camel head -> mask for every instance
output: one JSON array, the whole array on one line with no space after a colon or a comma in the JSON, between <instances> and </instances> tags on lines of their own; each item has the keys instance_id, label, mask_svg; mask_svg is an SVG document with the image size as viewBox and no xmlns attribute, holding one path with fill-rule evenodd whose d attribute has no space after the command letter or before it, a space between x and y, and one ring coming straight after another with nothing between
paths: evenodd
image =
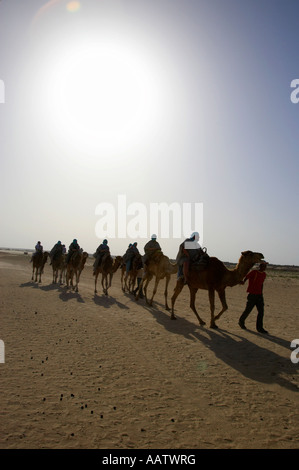
<instances>
[{"instance_id":1,"label":"camel head","mask_svg":"<svg viewBox=\"0 0 299 470\"><path fill-rule=\"evenodd\" d=\"M264 255L261 253L257 252L253 252L249 250L245 251L244 250L241 254L241 257L239 261L243 260L244 261L248 264L252 266L256 263L260 263L264 258Z\"/></svg>"},{"instance_id":2,"label":"camel head","mask_svg":"<svg viewBox=\"0 0 299 470\"><path fill-rule=\"evenodd\" d=\"M82 252L81 255L81 266L83 267L85 264L88 257L88 253L86 252Z\"/></svg>"},{"instance_id":3,"label":"camel head","mask_svg":"<svg viewBox=\"0 0 299 470\"><path fill-rule=\"evenodd\" d=\"M122 256L116 256L114 262L114 267L118 267L116 269L122 264L123 260Z\"/></svg>"}]
</instances>

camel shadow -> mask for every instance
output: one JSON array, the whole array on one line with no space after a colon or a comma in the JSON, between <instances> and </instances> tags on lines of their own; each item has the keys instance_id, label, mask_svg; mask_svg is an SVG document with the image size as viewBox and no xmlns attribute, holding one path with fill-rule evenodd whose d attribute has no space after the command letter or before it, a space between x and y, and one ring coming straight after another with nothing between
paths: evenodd
<instances>
[{"instance_id":1,"label":"camel shadow","mask_svg":"<svg viewBox=\"0 0 299 470\"><path fill-rule=\"evenodd\" d=\"M44 286L40 286L41 289L45 291L49 291L58 290L60 286L58 284L54 284L52 283Z\"/></svg>"},{"instance_id":2,"label":"camel shadow","mask_svg":"<svg viewBox=\"0 0 299 470\"><path fill-rule=\"evenodd\" d=\"M96 305L106 308L110 308L114 306L116 306L121 309L125 309L129 310L129 307L122 303L118 301L114 298L108 295L109 296L107 296L103 294L102 295L94 294L93 300Z\"/></svg>"},{"instance_id":3,"label":"camel shadow","mask_svg":"<svg viewBox=\"0 0 299 470\"><path fill-rule=\"evenodd\" d=\"M298 371L295 364L291 363L290 356L284 357L268 349L253 342L247 337L230 332L220 328L216 329L198 325L178 316L176 321L171 321L169 312L165 310L163 311L145 304L143 306L156 320L162 326L172 334L182 335L189 340L193 341L197 341L204 345L207 350L212 351L219 360L249 379L256 382L260 382L266 384L277 384L293 392L298 393L298 387L294 382L294 378ZM280 345L289 349L291 355L290 344L281 338L276 337L272 337L272 341ZM271 341L271 336L264 335L263 339ZM243 334L248 335L247 331ZM257 336L261 336L258 332Z\"/></svg>"},{"instance_id":4,"label":"camel shadow","mask_svg":"<svg viewBox=\"0 0 299 470\"><path fill-rule=\"evenodd\" d=\"M32 280L30 281L29 281L25 283L20 284L19 287L26 287L39 288L41 287L41 283L36 282Z\"/></svg>"},{"instance_id":5,"label":"camel shadow","mask_svg":"<svg viewBox=\"0 0 299 470\"><path fill-rule=\"evenodd\" d=\"M79 293L68 289L65 287L61 287L59 288L60 292L59 297L62 301L66 302L70 300L75 299L80 303L85 303L85 302Z\"/></svg>"}]
</instances>

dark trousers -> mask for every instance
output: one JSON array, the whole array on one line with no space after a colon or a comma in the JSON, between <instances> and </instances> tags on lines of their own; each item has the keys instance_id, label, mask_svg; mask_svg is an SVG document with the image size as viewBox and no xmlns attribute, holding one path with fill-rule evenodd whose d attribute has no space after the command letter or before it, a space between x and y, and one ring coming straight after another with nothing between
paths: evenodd
<instances>
[{"instance_id":1,"label":"dark trousers","mask_svg":"<svg viewBox=\"0 0 299 470\"><path fill-rule=\"evenodd\" d=\"M239 320L240 323L244 324L246 319L254 307L256 306L258 313L256 323L256 329L258 330L263 329L264 304L263 294L248 294L246 307L244 311Z\"/></svg>"}]
</instances>

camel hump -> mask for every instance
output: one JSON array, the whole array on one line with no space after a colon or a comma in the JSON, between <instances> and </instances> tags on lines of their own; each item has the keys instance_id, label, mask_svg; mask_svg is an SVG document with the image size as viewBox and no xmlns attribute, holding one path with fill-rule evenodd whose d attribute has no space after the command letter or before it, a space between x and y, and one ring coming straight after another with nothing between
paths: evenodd
<instances>
[{"instance_id":1,"label":"camel hump","mask_svg":"<svg viewBox=\"0 0 299 470\"><path fill-rule=\"evenodd\" d=\"M164 256L163 252L161 251L163 250L158 250L156 251L152 254L150 259L155 263L158 264L160 261Z\"/></svg>"},{"instance_id":2,"label":"camel hump","mask_svg":"<svg viewBox=\"0 0 299 470\"><path fill-rule=\"evenodd\" d=\"M197 271L201 271L207 268L210 262L210 257L207 253L202 251L199 255L192 263L192 267Z\"/></svg>"}]
</instances>

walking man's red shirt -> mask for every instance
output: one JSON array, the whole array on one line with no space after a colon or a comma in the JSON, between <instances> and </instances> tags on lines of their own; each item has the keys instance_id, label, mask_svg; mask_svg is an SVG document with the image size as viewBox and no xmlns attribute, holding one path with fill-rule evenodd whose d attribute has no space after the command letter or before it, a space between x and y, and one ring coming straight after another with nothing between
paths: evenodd
<instances>
[{"instance_id":1,"label":"walking man's red shirt","mask_svg":"<svg viewBox=\"0 0 299 470\"><path fill-rule=\"evenodd\" d=\"M252 271L248 273L245 279L249 279L249 284L247 290L248 293L257 295L262 294L263 284L266 277L266 273L256 270L252 270Z\"/></svg>"}]
</instances>

